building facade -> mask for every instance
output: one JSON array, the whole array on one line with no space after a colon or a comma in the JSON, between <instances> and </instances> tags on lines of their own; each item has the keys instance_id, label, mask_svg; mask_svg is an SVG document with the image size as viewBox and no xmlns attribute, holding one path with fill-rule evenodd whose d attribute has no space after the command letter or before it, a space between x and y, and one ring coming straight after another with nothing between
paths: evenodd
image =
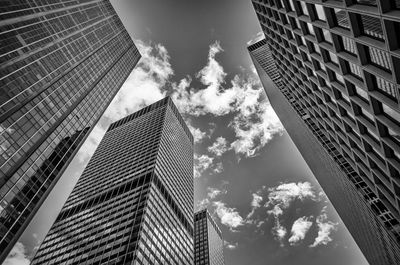
<instances>
[{"instance_id":1,"label":"building facade","mask_svg":"<svg viewBox=\"0 0 400 265\"><path fill-rule=\"evenodd\" d=\"M400 26L400 5L398 1L353 0L340 1L336 0L324 1L270 0L266 1L252 0L254 7L266 39L248 47L272 106L294 142L367 259L372 264L400 264L400 258L400 123L399 86L400 80L399 32Z\"/></svg>"},{"instance_id":2,"label":"building facade","mask_svg":"<svg viewBox=\"0 0 400 265\"><path fill-rule=\"evenodd\" d=\"M109 128L66 202L52 227L37 252L31 264L193 264L193 138L171 99L167 97L132 114L112 124Z\"/></svg>"},{"instance_id":3,"label":"building facade","mask_svg":"<svg viewBox=\"0 0 400 265\"><path fill-rule=\"evenodd\" d=\"M194 247L195 265L224 265L224 256L223 252L224 248L224 243L221 231L216 223L207 210L208 209L204 209L199 211L195 213L194 218Z\"/></svg>"},{"instance_id":4,"label":"building facade","mask_svg":"<svg viewBox=\"0 0 400 265\"><path fill-rule=\"evenodd\" d=\"M68 164L140 58L140 54L108 0L47 1L31 0L2 2L0 9L0 203L0 263L3 261Z\"/></svg>"}]
</instances>

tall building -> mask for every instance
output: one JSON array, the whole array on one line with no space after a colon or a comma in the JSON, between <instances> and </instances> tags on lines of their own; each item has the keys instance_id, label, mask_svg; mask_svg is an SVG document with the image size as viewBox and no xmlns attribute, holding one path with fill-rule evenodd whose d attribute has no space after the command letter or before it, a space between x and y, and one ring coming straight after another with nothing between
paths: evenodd
<instances>
[{"instance_id":1,"label":"tall building","mask_svg":"<svg viewBox=\"0 0 400 265\"><path fill-rule=\"evenodd\" d=\"M0 9L0 251L0 263L3 261L57 181L87 136L140 58L140 54L108 0L86 1L88 0L60 1L20 0L22 1L2 1Z\"/></svg>"},{"instance_id":2,"label":"tall building","mask_svg":"<svg viewBox=\"0 0 400 265\"><path fill-rule=\"evenodd\" d=\"M224 265L224 256L223 252L224 248L224 243L223 239L222 234L218 226L209 213L206 209L199 211L195 213L194 218L194 247L195 265Z\"/></svg>"},{"instance_id":3,"label":"tall building","mask_svg":"<svg viewBox=\"0 0 400 265\"><path fill-rule=\"evenodd\" d=\"M400 110L399 106L400 60L400 2L381 0L336 0L322 1L274 0L263 1L253 0L252 2L266 39L248 47L271 104L287 131L370 264L400 264Z\"/></svg>"},{"instance_id":4,"label":"tall building","mask_svg":"<svg viewBox=\"0 0 400 265\"><path fill-rule=\"evenodd\" d=\"M66 202L52 227L37 252L32 264L193 264L193 137L170 98L167 97L132 114L112 124L109 128Z\"/></svg>"}]
</instances>

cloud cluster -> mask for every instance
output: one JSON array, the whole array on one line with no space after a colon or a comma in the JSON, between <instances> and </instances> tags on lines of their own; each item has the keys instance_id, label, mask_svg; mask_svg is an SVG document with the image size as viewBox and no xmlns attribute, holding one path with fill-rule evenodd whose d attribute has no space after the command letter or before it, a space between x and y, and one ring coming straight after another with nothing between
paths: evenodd
<instances>
[{"instance_id":1,"label":"cloud cluster","mask_svg":"<svg viewBox=\"0 0 400 265\"><path fill-rule=\"evenodd\" d=\"M331 234L333 231L337 230L337 223L332 222L328 220L326 211L326 207L325 206L321 213L322 214L317 217L316 221L318 228L318 234L313 243L310 247L315 247L319 245L326 245L330 242L332 241Z\"/></svg>"},{"instance_id":2,"label":"cloud cluster","mask_svg":"<svg viewBox=\"0 0 400 265\"><path fill-rule=\"evenodd\" d=\"M311 220L310 222L311 217L306 217L305 216L298 218L293 224L291 230L291 236L288 240L288 241L290 245L294 245L304 239L307 233L313 224Z\"/></svg>"},{"instance_id":3,"label":"cloud cluster","mask_svg":"<svg viewBox=\"0 0 400 265\"><path fill-rule=\"evenodd\" d=\"M17 242L12 249L3 264L4 265L28 265L30 264L30 260L28 259L25 246L20 242Z\"/></svg>"},{"instance_id":4,"label":"cloud cluster","mask_svg":"<svg viewBox=\"0 0 400 265\"><path fill-rule=\"evenodd\" d=\"M215 142L210 146L208 147L208 151L216 156L220 156L226 152L227 150L228 152L228 145L227 141L224 137L220 136L221 137L216 138Z\"/></svg>"},{"instance_id":5,"label":"cloud cluster","mask_svg":"<svg viewBox=\"0 0 400 265\"><path fill-rule=\"evenodd\" d=\"M225 225L230 228L231 231L235 231L234 229L244 225L244 219L243 219L235 208L227 207L226 204L220 201L214 201L212 206L216 207L215 212L220 219L221 223Z\"/></svg>"},{"instance_id":6,"label":"cloud cluster","mask_svg":"<svg viewBox=\"0 0 400 265\"><path fill-rule=\"evenodd\" d=\"M211 166L213 162L214 158L207 155L199 155L195 154L194 159L194 176L195 178L199 178L205 170L209 169Z\"/></svg>"}]
</instances>

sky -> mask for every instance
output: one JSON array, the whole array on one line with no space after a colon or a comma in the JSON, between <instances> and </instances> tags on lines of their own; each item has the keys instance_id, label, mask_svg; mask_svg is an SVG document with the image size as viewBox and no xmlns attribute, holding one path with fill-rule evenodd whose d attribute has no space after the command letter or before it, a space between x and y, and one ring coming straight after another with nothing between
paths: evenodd
<instances>
[{"instance_id":1,"label":"sky","mask_svg":"<svg viewBox=\"0 0 400 265\"><path fill-rule=\"evenodd\" d=\"M227 265L290 264L361 265L368 264L331 205L269 104L246 49L248 42L259 38L261 30L249 0L112 0L112 4L141 52L142 58L50 195L22 236L5 263L17 265L28 264L46 234L110 123L162 98L167 95L171 96L195 137L195 166L194 170L195 198L194 204L195 210L207 207L222 230L225 242L225 261Z\"/></svg>"}]
</instances>

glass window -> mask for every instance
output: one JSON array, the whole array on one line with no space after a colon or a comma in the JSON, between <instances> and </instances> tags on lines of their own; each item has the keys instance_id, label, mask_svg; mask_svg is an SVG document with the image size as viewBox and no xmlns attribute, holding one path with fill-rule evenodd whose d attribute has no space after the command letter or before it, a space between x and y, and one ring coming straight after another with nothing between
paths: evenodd
<instances>
[{"instance_id":1,"label":"glass window","mask_svg":"<svg viewBox=\"0 0 400 265\"><path fill-rule=\"evenodd\" d=\"M384 40L384 37L382 28L381 23L379 19L374 17L363 15L361 15L362 30L363 34L367 35L373 38L381 40Z\"/></svg>"},{"instance_id":2,"label":"glass window","mask_svg":"<svg viewBox=\"0 0 400 265\"><path fill-rule=\"evenodd\" d=\"M302 1L300 1L300 6L302 11L302 15L303 14L307 16L309 16L309 15L306 3Z\"/></svg>"},{"instance_id":3,"label":"glass window","mask_svg":"<svg viewBox=\"0 0 400 265\"><path fill-rule=\"evenodd\" d=\"M346 12L346 11L341 9L335 8L334 7L334 12L336 21L335 21L337 26L348 29L350 29L350 27Z\"/></svg>"},{"instance_id":4,"label":"glass window","mask_svg":"<svg viewBox=\"0 0 400 265\"><path fill-rule=\"evenodd\" d=\"M400 122L400 113L396 111L388 106L386 104L382 103L382 108L384 113L386 114L394 120Z\"/></svg>"},{"instance_id":5,"label":"glass window","mask_svg":"<svg viewBox=\"0 0 400 265\"><path fill-rule=\"evenodd\" d=\"M366 100L364 101L368 101L368 93L366 91L361 88L357 86L355 86L356 93L360 98Z\"/></svg>"},{"instance_id":6,"label":"glass window","mask_svg":"<svg viewBox=\"0 0 400 265\"><path fill-rule=\"evenodd\" d=\"M372 123L374 120L374 118L372 114L371 114L366 110L362 108L361 107L361 111L364 116L366 116Z\"/></svg>"},{"instance_id":7,"label":"glass window","mask_svg":"<svg viewBox=\"0 0 400 265\"><path fill-rule=\"evenodd\" d=\"M333 53L329 51L329 54L331 62L332 62L337 65L339 64L339 61L337 56Z\"/></svg>"},{"instance_id":8,"label":"glass window","mask_svg":"<svg viewBox=\"0 0 400 265\"><path fill-rule=\"evenodd\" d=\"M356 45L354 41L354 40L351 39L343 36L341 36L342 44L344 50L349 53L355 55L357 54L356 49Z\"/></svg>"},{"instance_id":9,"label":"glass window","mask_svg":"<svg viewBox=\"0 0 400 265\"><path fill-rule=\"evenodd\" d=\"M326 18L325 13L323 7L323 6L316 4L314 5L315 7L318 19L319 20L326 21Z\"/></svg>"},{"instance_id":10,"label":"glass window","mask_svg":"<svg viewBox=\"0 0 400 265\"><path fill-rule=\"evenodd\" d=\"M369 53L369 58L371 63L381 68L384 68L384 70L391 71L390 55L388 53L378 49L370 47L368 47Z\"/></svg>"},{"instance_id":11,"label":"glass window","mask_svg":"<svg viewBox=\"0 0 400 265\"><path fill-rule=\"evenodd\" d=\"M321 51L319 47L316 43L313 43L314 51L315 52L319 54L321 54Z\"/></svg>"},{"instance_id":12,"label":"glass window","mask_svg":"<svg viewBox=\"0 0 400 265\"><path fill-rule=\"evenodd\" d=\"M331 34L328 30L324 29L322 29L323 37L326 42L331 43L332 43L332 39Z\"/></svg>"},{"instance_id":13,"label":"glass window","mask_svg":"<svg viewBox=\"0 0 400 265\"><path fill-rule=\"evenodd\" d=\"M344 78L342 77L343 76L335 72L335 75L336 81L343 85L344 83Z\"/></svg>"},{"instance_id":14,"label":"glass window","mask_svg":"<svg viewBox=\"0 0 400 265\"><path fill-rule=\"evenodd\" d=\"M315 36L315 32L313 27L310 23L306 23L307 25L308 33L314 36Z\"/></svg>"},{"instance_id":15,"label":"glass window","mask_svg":"<svg viewBox=\"0 0 400 265\"><path fill-rule=\"evenodd\" d=\"M295 11L295 9L294 5L293 0L289 0L290 9L291 11Z\"/></svg>"},{"instance_id":16,"label":"glass window","mask_svg":"<svg viewBox=\"0 0 400 265\"><path fill-rule=\"evenodd\" d=\"M304 37L305 36L300 36L301 41L302 45L306 45L306 41Z\"/></svg>"},{"instance_id":17,"label":"glass window","mask_svg":"<svg viewBox=\"0 0 400 265\"><path fill-rule=\"evenodd\" d=\"M375 77L376 81L376 85L378 89L379 90L390 96L395 99L396 97L395 85L381 78L377 77Z\"/></svg>"},{"instance_id":18,"label":"glass window","mask_svg":"<svg viewBox=\"0 0 400 265\"><path fill-rule=\"evenodd\" d=\"M356 0L357 3L363 5L373 6L377 6L376 0Z\"/></svg>"},{"instance_id":19,"label":"glass window","mask_svg":"<svg viewBox=\"0 0 400 265\"><path fill-rule=\"evenodd\" d=\"M351 73L356 77L360 79L362 78L362 71L361 67L360 67L357 65L353 63L349 62L348 63L349 69L350 73Z\"/></svg>"}]
</instances>

